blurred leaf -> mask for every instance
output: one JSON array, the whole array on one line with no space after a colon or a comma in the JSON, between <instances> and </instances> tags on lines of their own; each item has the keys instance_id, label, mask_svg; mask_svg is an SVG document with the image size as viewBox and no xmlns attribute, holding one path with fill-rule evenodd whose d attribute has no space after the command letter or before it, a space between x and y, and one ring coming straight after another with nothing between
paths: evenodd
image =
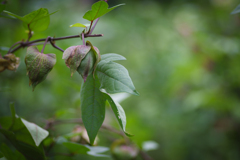
<instances>
[{"instance_id":1,"label":"blurred leaf","mask_svg":"<svg viewBox=\"0 0 240 160\"><path fill-rule=\"evenodd\" d=\"M52 69L56 62L56 55L54 54L46 54L40 53L36 47L28 47L26 56L25 57L25 62L27 69L27 73L29 77L29 85L32 85L33 91L38 84L45 80L48 74Z\"/></svg>"},{"instance_id":2,"label":"blurred leaf","mask_svg":"<svg viewBox=\"0 0 240 160\"><path fill-rule=\"evenodd\" d=\"M49 134L48 131L45 130L33 123L31 123L23 119L21 119L24 124L30 133L36 145L37 146L41 145L40 144L48 135Z\"/></svg>"},{"instance_id":3,"label":"blurred leaf","mask_svg":"<svg viewBox=\"0 0 240 160\"><path fill-rule=\"evenodd\" d=\"M92 6L92 10L87 11L84 15L83 18L87 20L92 21L100 17L109 12L117 7L122 6L120 5L124 5L125 4L120 4L115 6L111 8L108 8L108 6L107 2L103 1L101 1L94 3Z\"/></svg>"},{"instance_id":4,"label":"blurred leaf","mask_svg":"<svg viewBox=\"0 0 240 160\"><path fill-rule=\"evenodd\" d=\"M83 83L81 88L80 95L81 104L82 118L83 122L88 134L90 141L91 144L93 144L96 136L104 120L105 116L105 103L106 99L105 94L99 91L99 88L100 84L97 78L93 79L93 75L89 75L85 83Z\"/></svg>"},{"instance_id":5,"label":"blurred leaf","mask_svg":"<svg viewBox=\"0 0 240 160\"><path fill-rule=\"evenodd\" d=\"M12 144L18 151L24 155L27 160L34 160L32 159L39 160L44 160L45 158L44 152L42 146L38 146L41 142L46 136L46 132L49 133L38 126L27 121L17 116L15 112L14 103L10 104L12 116L12 123L11 127L7 130L8 129L0 129L0 131Z\"/></svg>"},{"instance_id":6,"label":"blurred leaf","mask_svg":"<svg viewBox=\"0 0 240 160\"><path fill-rule=\"evenodd\" d=\"M0 117L0 124L3 129L9 129L10 125L11 127L12 121L12 117Z\"/></svg>"},{"instance_id":7,"label":"blurred leaf","mask_svg":"<svg viewBox=\"0 0 240 160\"><path fill-rule=\"evenodd\" d=\"M2 153L7 160L26 160L24 156L20 153L17 151L13 152L7 145L3 143L0 148L0 152L2 152Z\"/></svg>"},{"instance_id":8,"label":"blurred leaf","mask_svg":"<svg viewBox=\"0 0 240 160\"><path fill-rule=\"evenodd\" d=\"M39 9L34 11L22 17L8 11L3 11L9 15L14 17L24 22L24 27L31 30L32 31L43 31L47 29L49 25L50 21L50 15L51 15L57 12L58 11L52 12L54 13L49 14L48 10L45 8L41 8Z\"/></svg>"},{"instance_id":9,"label":"blurred leaf","mask_svg":"<svg viewBox=\"0 0 240 160\"><path fill-rule=\"evenodd\" d=\"M108 155L98 154L101 153L108 151L110 149L108 147L96 146L89 146L87 145L85 146L91 150L87 152L87 154L97 157L111 157Z\"/></svg>"},{"instance_id":10,"label":"blurred leaf","mask_svg":"<svg viewBox=\"0 0 240 160\"><path fill-rule=\"evenodd\" d=\"M126 60L126 58L121 55L114 53L107 53L109 54L105 54L101 55L101 61L99 62L104 63L111 61Z\"/></svg>"},{"instance_id":11,"label":"blurred leaf","mask_svg":"<svg viewBox=\"0 0 240 160\"><path fill-rule=\"evenodd\" d=\"M236 14L240 12L240 5L239 5L230 13L232 14Z\"/></svg>"},{"instance_id":12,"label":"blurred leaf","mask_svg":"<svg viewBox=\"0 0 240 160\"><path fill-rule=\"evenodd\" d=\"M113 111L119 123L119 124L126 135L130 137L134 135L129 134L125 131L126 125L126 117L125 112L121 105L113 100L110 95L107 94L106 97L107 95L107 99L109 103L110 104Z\"/></svg>"},{"instance_id":13,"label":"blurred leaf","mask_svg":"<svg viewBox=\"0 0 240 160\"><path fill-rule=\"evenodd\" d=\"M100 90L104 90L108 93L113 94L113 93L126 92L135 95L139 95L134 86L128 72L126 68L119 64L109 61L111 62L102 63L100 62L97 66L97 74L101 83Z\"/></svg>"},{"instance_id":14,"label":"blurred leaf","mask_svg":"<svg viewBox=\"0 0 240 160\"><path fill-rule=\"evenodd\" d=\"M77 143L69 142L63 142L62 144L66 147L67 147L70 152L76 154L87 154L88 150L89 151L91 150L89 149L85 146Z\"/></svg>"},{"instance_id":15,"label":"blurred leaf","mask_svg":"<svg viewBox=\"0 0 240 160\"><path fill-rule=\"evenodd\" d=\"M0 4L0 13L4 11L3 10L5 9L5 4Z\"/></svg>"},{"instance_id":16,"label":"blurred leaf","mask_svg":"<svg viewBox=\"0 0 240 160\"><path fill-rule=\"evenodd\" d=\"M80 23L76 23L74 24L69 26L72 27L79 27L86 28L86 26Z\"/></svg>"},{"instance_id":17,"label":"blurred leaf","mask_svg":"<svg viewBox=\"0 0 240 160\"><path fill-rule=\"evenodd\" d=\"M146 141L142 143L142 149L145 151L155 150L159 148L158 142L157 144L155 141Z\"/></svg>"},{"instance_id":18,"label":"blurred leaf","mask_svg":"<svg viewBox=\"0 0 240 160\"><path fill-rule=\"evenodd\" d=\"M18 151L24 155L27 160L45 160L46 158L44 154L43 148L40 146L38 147L34 145L30 145L29 143L26 143L21 140L19 140L19 137L30 139L29 138L30 135L27 135L27 133L23 133L24 132L19 133L17 131L15 132L9 131L2 129L0 129L0 133L2 133L11 143ZM16 135L14 134L18 134L18 136ZM23 134L21 135L20 135L21 133Z\"/></svg>"}]
</instances>

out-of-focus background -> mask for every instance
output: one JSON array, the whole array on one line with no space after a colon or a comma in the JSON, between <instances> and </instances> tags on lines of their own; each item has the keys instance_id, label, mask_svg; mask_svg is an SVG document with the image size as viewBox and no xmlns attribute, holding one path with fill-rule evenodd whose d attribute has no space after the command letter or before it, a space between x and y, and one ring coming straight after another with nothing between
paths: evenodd
<instances>
[{"instance_id":1,"label":"out-of-focus background","mask_svg":"<svg viewBox=\"0 0 240 160\"><path fill-rule=\"evenodd\" d=\"M126 3L126 5L118 8L100 18L99 22L94 32L104 34L103 38L88 38L94 46L97 46L102 54L109 53L117 53L126 57L127 61L118 62L126 67L140 96L130 96L121 103L127 115L127 131L135 135L131 140L139 146L145 141L154 141L160 145L157 150L149 151L148 154L155 159L170 160L240 160L240 22L239 15L230 15L231 11L239 4L239 0L141 0L109 0L109 6ZM21 58L21 63L17 71L5 71L0 74L0 116L10 115L9 102L14 101L16 109L18 115L41 126L44 126L44 120L52 117L63 118L80 118L80 98L81 76L75 73L71 79L69 70L62 59L62 53L48 45L44 53L55 53L57 57L57 63L44 82L38 85L33 93L28 84L28 79L24 62L26 48L16 52L17 56ZM9 0L5 9L21 16L42 7L47 8L51 12L59 10L56 14L51 16L51 22L47 31L35 33L31 40L50 36L67 36L81 33L81 28L69 28L69 25L76 23L88 23L82 17L95 1L89 0L44 0L40 1L32 0ZM28 37L20 21L0 18L0 43L2 55L6 54L5 47L9 47L15 42ZM57 45L64 49L70 46L82 44L81 38L57 41ZM55 136L70 133L73 129L74 125L63 125L56 127ZM105 122L119 129L117 122L112 112L108 109ZM99 134L99 145L110 146L107 137L108 132ZM0 140L3 140L2 134Z\"/></svg>"}]
</instances>

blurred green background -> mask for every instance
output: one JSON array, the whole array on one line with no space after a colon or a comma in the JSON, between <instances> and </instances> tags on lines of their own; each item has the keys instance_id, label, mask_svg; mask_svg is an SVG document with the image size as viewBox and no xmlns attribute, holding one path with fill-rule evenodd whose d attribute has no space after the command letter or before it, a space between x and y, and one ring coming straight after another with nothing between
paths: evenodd
<instances>
[{"instance_id":1,"label":"blurred green background","mask_svg":"<svg viewBox=\"0 0 240 160\"><path fill-rule=\"evenodd\" d=\"M153 159L172 160L240 160L240 154L240 22L239 15L230 15L231 11L240 3L236 0L161 0L157 1L149 0L109 0L110 7L119 3L126 3L126 5L116 9L101 18L94 32L105 34L100 38L88 38L94 46L97 46L102 54L109 53L119 53L128 59L119 63L126 67L140 96L131 96L121 103L127 115L127 131L135 135L131 140L139 146L145 141L152 140L159 144L159 149L147 152ZM26 48L16 52L17 56L21 58L21 64L16 72L6 70L0 74L0 116L10 115L9 102L15 101L16 110L18 115L43 127L45 120L52 117L63 118L80 118L80 98L81 76L76 73L70 78L70 72L62 59L62 53L48 45L44 53L55 53L57 57L57 63L44 82L37 86L34 92L28 85L28 79L24 62ZM49 36L59 37L63 36L74 35L81 33L81 28L69 28L69 25L76 23L88 23L82 17L94 1L86 0L44 0L40 1L34 0L9 0L5 9L19 15L23 15L42 7L47 8L51 12L61 9L51 17L51 22L47 31L34 33L32 40ZM0 45L3 49L22 39L26 39L27 35L20 21L0 18ZM63 49L73 45L83 44L80 38L58 41L57 45ZM58 125L53 133L57 136L70 133L75 125ZM120 129L112 112L108 109L105 123ZM99 145L107 146L111 145L107 138L108 132L99 132ZM98 159L87 156L85 159ZM1 51L3 56L7 51ZM1 134L0 140L4 141Z\"/></svg>"}]
</instances>

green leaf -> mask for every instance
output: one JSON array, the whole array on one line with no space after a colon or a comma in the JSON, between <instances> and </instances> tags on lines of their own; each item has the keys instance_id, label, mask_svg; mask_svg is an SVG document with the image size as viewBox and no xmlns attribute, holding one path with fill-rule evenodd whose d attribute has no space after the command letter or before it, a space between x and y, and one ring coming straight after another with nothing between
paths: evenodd
<instances>
[{"instance_id":1,"label":"green leaf","mask_svg":"<svg viewBox=\"0 0 240 160\"><path fill-rule=\"evenodd\" d=\"M56 62L56 55L54 54L46 54L40 53L36 47L28 47L26 56L25 57L25 63L27 68L27 72L29 77L29 85L32 85L33 91L38 84L45 80L48 74L52 69Z\"/></svg>"},{"instance_id":2,"label":"green leaf","mask_svg":"<svg viewBox=\"0 0 240 160\"><path fill-rule=\"evenodd\" d=\"M100 84L97 78L98 77L93 78L93 75L89 75L87 78L86 82L82 84L80 95L81 104L82 118L83 122L88 134L90 141L91 144L93 144L96 136L104 120L105 116L105 105L106 97L104 93L100 92L99 88Z\"/></svg>"},{"instance_id":3,"label":"green leaf","mask_svg":"<svg viewBox=\"0 0 240 160\"><path fill-rule=\"evenodd\" d=\"M240 12L240 4L230 13L232 14L236 14Z\"/></svg>"},{"instance_id":4,"label":"green leaf","mask_svg":"<svg viewBox=\"0 0 240 160\"><path fill-rule=\"evenodd\" d=\"M63 142L62 144L66 147L67 147L70 152L76 154L87 154L88 150L89 151L91 150L89 149L85 146L77 143L69 142Z\"/></svg>"},{"instance_id":5,"label":"green leaf","mask_svg":"<svg viewBox=\"0 0 240 160\"><path fill-rule=\"evenodd\" d=\"M10 149L7 145L3 143L0 148L0 152L2 152L2 153L7 160L26 160L24 156L20 153L17 151L15 151L15 152Z\"/></svg>"},{"instance_id":6,"label":"green leaf","mask_svg":"<svg viewBox=\"0 0 240 160\"><path fill-rule=\"evenodd\" d=\"M104 63L112 61L125 60L126 60L126 58L118 54L114 53L107 53L109 54L105 54L101 55L101 62L100 60L101 64L103 61Z\"/></svg>"},{"instance_id":7,"label":"green leaf","mask_svg":"<svg viewBox=\"0 0 240 160\"><path fill-rule=\"evenodd\" d=\"M92 6L92 10L87 11L84 15L83 18L90 21L93 21L98 18L109 12L117 7L122 6L120 5L124 5L125 4L120 4L115 6L111 8L108 8L108 6L107 2L103 1L101 1L94 3Z\"/></svg>"},{"instance_id":8,"label":"green leaf","mask_svg":"<svg viewBox=\"0 0 240 160\"><path fill-rule=\"evenodd\" d=\"M72 27L79 27L86 28L86 26L80 23L76 23L74 24L69 26Z\"/></svg>"},{"instance_id":9,"label":"green leaf","mask_svg":"<svg viewBox=\"0 0 240 160\"><path fill-rule=\"evenodd\" d=\"M33 123L31 123L23 119L21 119L24 124L30 133L36 145L37 146L41 145L40 144L48 135L49 134L48 131L45 130Z\"/></svg>"},{"instance_id":10,"label":"green leaf","mask_svg":"<svg viewBox=\"0 0 240 160\"><path fill-rule=\"evenodd\" d=\"M97 66L97 74L101 84L100 89L101 91L106 92L112 94L114 93L125 92L135 95L139 95L134 86L128 72L126 68L119 64L109 61L111 62L106 62L102 63L100 62Z\"/></svg>"},{"instance_id":11,"label":"green leaf","mask_svg":"<svg viewBox=\"0 0 240 160\"><path fill-rule=\"evenodd\" d=\"M12 123L12 117L0 117L0 124L3 129L9 129Z\"/></svg>"},{"instance_id":12,"label":"green leaf","mask_svg":"<svg viewBox=\"0 0 240 160\"><path fill-rule=\"evenodd\" d=\"M43 31L47 29L49 25L50 21L50 15L51 15L57 12L58 11L52 12L54 13L49 14L48 10L45 8L41 8L39 9L34 11L22 17L8 11L3 11L9 15L14 17L24 22L24 27L31 30L32 31Z\"/></svg>"},{"instance_id":13,"label":"green leaf","mask_svg":"<svg viewBox=\"0 0 240 160\"><path fill-rule=\"evenodd\" d=\"M43 139L45 139L48 134L49 133L38 126L25 120L21 118L16 115L14 107L14 103L11 103L10 107L11 107L12 116L11 120L12 126L8 129L4 128L0 129L0 133L2 133L12 144L18 151L24 155L27 160L43 160L46 158L42 147L40 144L41 143Z\"/></svg>"},{"instance_id":14,"label":"green leaf","mask_svg":"<svg viewBox=\"0 0 240 160\"><path fill-rule=\"evenodd\" d=\"M27 160L45 160L46 158L44 154L43 148L40 146L38 147L34 145L31 145L20 140L18 140L16 134L20 134L19 133L5 130L4 129L0 129L0 133L2 133L11 143L18 151L24 155ZM26 133L22 135L22 139L23 138L29 139L29 135Z\"/></svg>"},{"instance_id":15,"label":"green leaf","mask_svg":"<svg viewBox=\"0 0 240 160\"><path fill-rule=\"evenodd\" d=\"M2 10L4 10L6 5L4 4L0 4L0 13L4 11Z\"/></svg>"},{"instance_id":16,"label":"green leaf","mask_svg":"<svg viewBox=\"0 0 240 160\"><path fill-rule=\"evenodd\" d=\"M111 96L107 94L107 99L118 121L120 126L124 132L127 136L131 137L134 136L130 134L125 131L126 125L126 117L125 112L121 105L113 100Z\"/></svg>"}]
</instances>

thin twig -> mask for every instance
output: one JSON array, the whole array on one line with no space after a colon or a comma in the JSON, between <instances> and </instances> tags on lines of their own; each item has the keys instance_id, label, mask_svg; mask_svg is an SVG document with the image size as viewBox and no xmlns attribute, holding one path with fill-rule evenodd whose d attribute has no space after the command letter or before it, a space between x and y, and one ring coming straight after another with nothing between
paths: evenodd
<instances>
[{"instance_id":1,"label":"thin twig","mask_svg":"<svg viewBox=\"0 0 240 160\"><path fill-rule=\"evenodd\" d=\"M46 38L41 38L43 39L39 39L31 41L28 42L28 41L19 43L20 45L11 50L9 50L9 53L13 53L17 51L18 49L23 48L28 46L32 46L32 44L34 44L38 42L46 41ZM49 42L51 40L54 41L68 39L81 37L79 36L81 35L74 35L72 36L67 36L55 38L50 37L52 38L48 39ZM84 34L85 39L87 37L101 37L104 35L102 34L96 34L92 35L88 34ZM61 49L55 45L53 47L58 49L62 51L62 49ZM15 46L14 44L13 46Z\"/></svg>"},{"instance_id":2,"label":"thin twig","mask_svg":"<svg viewBox=\"0 0 240 160\"><path fill-rule=\"evenodd\" d=\"M17 41L19 42L14 43L9 49L8 53L11 53L10 50L11 52L11 49L17 45L22 43L22 41Z\"/></svg>"},{"instance_id":3,"label":"thin twig","mask_svg":"<svg viewBox=\"0 0 240 160\"><path fill-rule=\"evenodd\" d=\"M96 26L96 25L99 20L99 18L97 18L92 28L89 33L91 35L93 31Z\"/></svg>"},{"instance_id":4,"label":"thin twig","mask_svg":"<svg viewBox=\"0 0 240 160\"><path fill-rule=\"evenodd\" d=\"M45 42L41 51L41 53L43 53L46 45L47 43L51 38L50 36L46 38Z\"/></svg>"},{"instance_id":5,"label":"thin twig","mask_svg":"<svg viewBox=\"0 0 240 160\"><path fill-rule=\"evenodd\" d=\"M86 45L84 37L84 33L82 33L82 39L83 45Z\"/></svg>"},{"instance_id":6,"label":"thin twig","mask_svg":"<svg viewBox=\"0 0 240 160\"><path fill-rule=\"evenodd\" d=\"M64 50L57 46L54 42L54 40L53 42L51 38L50 42L53 47L63 52L64 52Z\"/></svg>"}]
</instances>

